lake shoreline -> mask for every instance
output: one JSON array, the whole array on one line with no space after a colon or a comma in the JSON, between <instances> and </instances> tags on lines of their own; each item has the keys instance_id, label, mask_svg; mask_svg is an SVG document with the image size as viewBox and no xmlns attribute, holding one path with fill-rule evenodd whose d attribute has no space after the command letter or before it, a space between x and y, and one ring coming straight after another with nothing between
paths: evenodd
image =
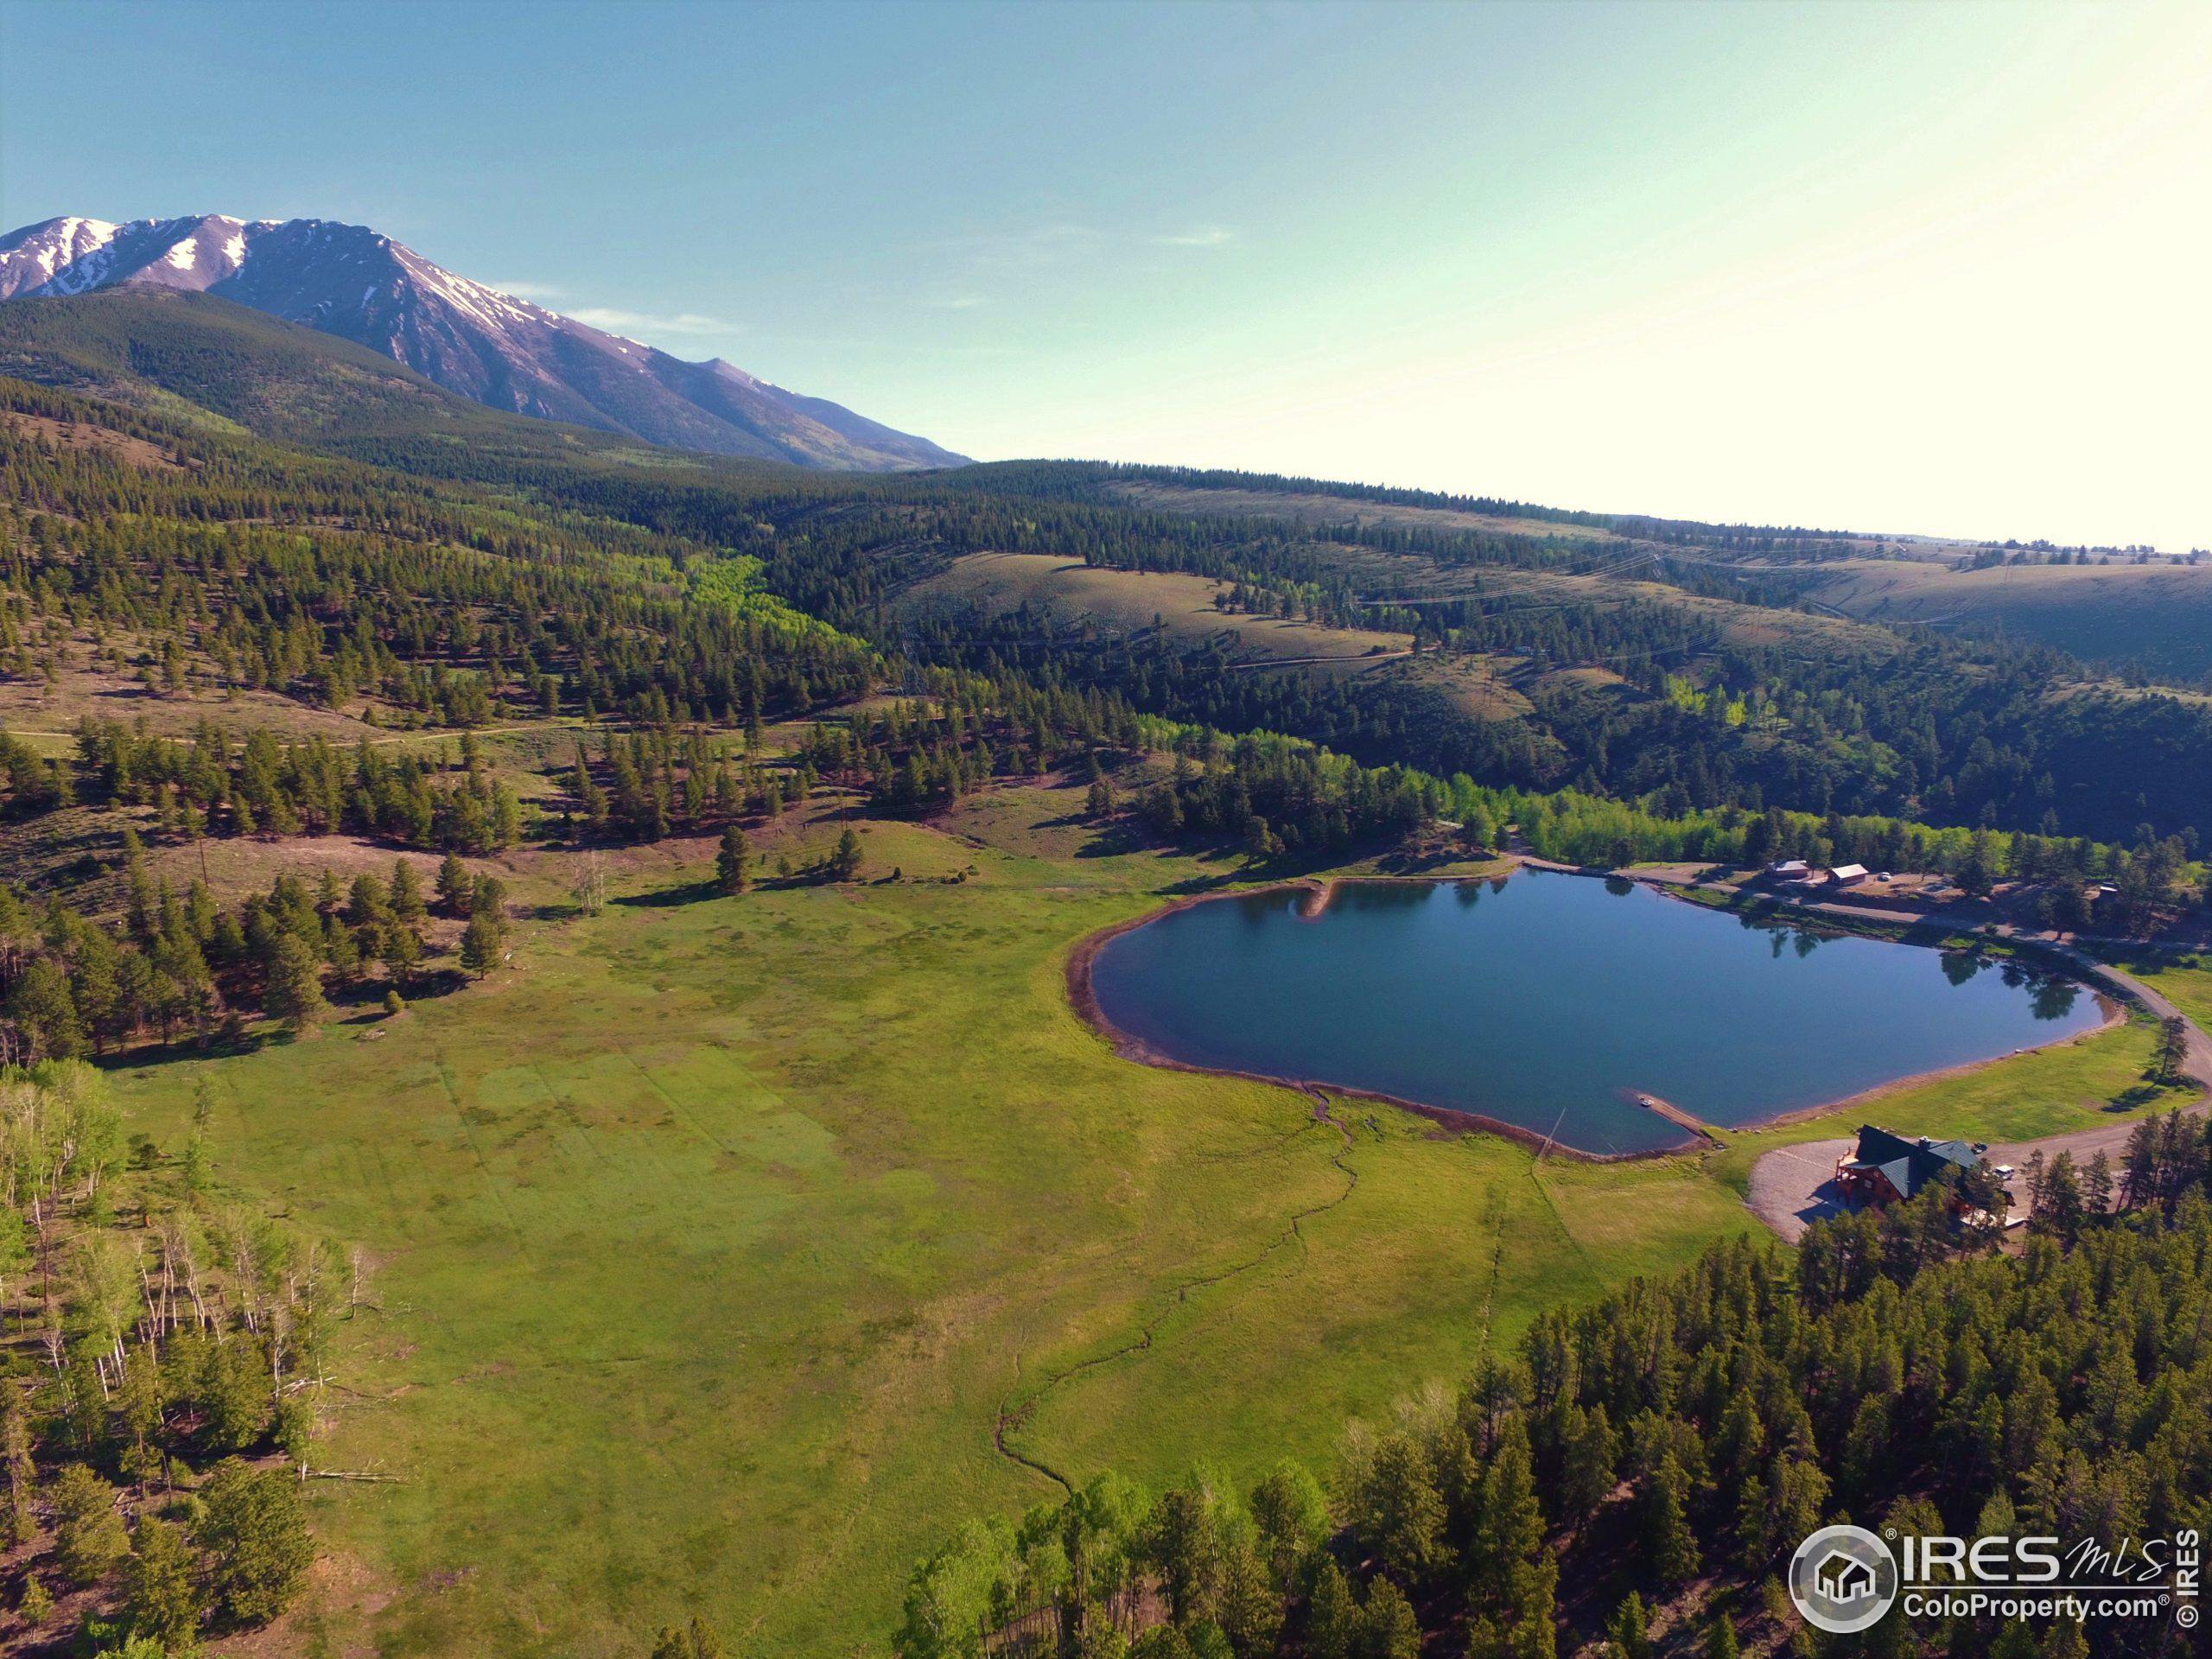
<instances>
[{"instance_id":1,"label":"lake shoreline","mask_svg":"<svg viewBox=\"0 0 2212 1659\"><path fill-rule=\"evenodd\" d=\"M1348 1100L1362 1100L1390 1106L1461 1132L1487 1132L1529 1147L1541 1157L1558 1153L1583 1162L1607 1164L1673 1156L1714 1144L1709 1135L1688 1138L1674 1146L1624 1153L1596 1153L1576 1147L1521 1126L1483 1114L1318 1079L1303 1079L1272 1073L1197 1065L1173 1058L1116 1025L1102 1010L1092 983L1092 968L1100 951L1115 938L1154 921L1207 902L1290 892L1313 894L1319 902L1306 919L1318 918L1338 886L1358 881L1453 885L1470 880L1488 881L1502 878L1483 875L1461 877L1301 877L1225 892L1186 896L1086 935L1071 949L1064 970L1069 1001L1077 1016L1105 1039L1118 1057L1155 1068L1256 1083L1308 1093L1320 1091Z\"/></svg>"},{"instance_id":2,"label":"lake shoreline","mask_svg":"<svg viewBox=\"0 0 2212 1659\"><path fill-rule=\"evenodd\" d=\"M1522 870L1631 882L1676 903L1694 904L1657 880L1642 880L1614 872L1517 861L1504 873L1445 876L1381 874L1289 878L1254 887L1185 896L1087 934L1072 946L1063 971L1072 1012L1107 1041L1118 1057L1156 1068L1229 1078L1384 1104L1463 1132L1486 1132L1529 1147L1540 1157L1560 1153L1583 1163L1609 1164L1662 1159L1724 1146L1721 1135L1757 1134L1809 1121L1919 1085L1961 1076L2029 1052L2086 1040L2107 1033L2126 1018L2121 1001L2074 974L2064 974L2094 996L2101 1016L2098 1025L1996 1055L1901 1076L1844 1096L1733 1127L1710 1124L1676 1107L1657 1114L1687 1132L1684 1141L1663 1147L1612 1153L1592 1152L1486 1114L1313 1078L1198 1065L1175 1058L1116 1025L1102 1008L1093 984L1093 967L1104 947L1125 933L1205 903L1289 893L1307 893L1315 902L1298 910L1300 920L1319 921L1341 887L1357 884L1439 887L1501 882ZM1809 930L1896 943L1823 918Z\"/></svg>"},{"instance_id":3,"label":"lake shoreline","mask_svg":"<svg viewBox=\"0 0 2212 1659\"><path fill-rule=\"evenodd\" d=\"M2097 1004L2101 1016L2098 1024L2085 1030L2057 1035L2044 1042L2023 1046L2003 1054L1908 1074L1826 1103L1793 1109L1740 1127L1732 1133L1749 1135L1790 1126L1857 1106L1870 1104L1880 1098L1918 1086L1967 1075L2012 1058L2082 1042L2102 1036L2125 1021L2124 1007L2117 1000L2085 984Z\"/></svg>"}]
</instances>

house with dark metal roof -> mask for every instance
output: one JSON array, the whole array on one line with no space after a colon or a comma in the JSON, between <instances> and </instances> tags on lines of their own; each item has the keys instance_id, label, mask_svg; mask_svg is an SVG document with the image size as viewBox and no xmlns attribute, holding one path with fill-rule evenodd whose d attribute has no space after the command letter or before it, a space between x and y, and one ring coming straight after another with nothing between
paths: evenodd
<instances>
[{"instance_id":1,"label":"house with dark metal roof","mask_svg":"<svg viewBox=\"0 0 2212 1659\"><path fill-rule=\"evenodd\" d=\"M1861 1125L1855 1150L1836 1161L1835 1185L1846 1198L1879 1205L1906 1200L1946 1176L1959 1176L1979 1166L1985 1146L1955 1140L1937 1141L1925 1136L1910 1139L1874 1125Z\"/></svg>"}]
</instances>

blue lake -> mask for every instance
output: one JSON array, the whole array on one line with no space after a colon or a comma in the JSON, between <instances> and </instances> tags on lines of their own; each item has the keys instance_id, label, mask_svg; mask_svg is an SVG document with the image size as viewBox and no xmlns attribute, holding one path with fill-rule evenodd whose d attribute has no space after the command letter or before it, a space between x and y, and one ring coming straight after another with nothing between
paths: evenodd
<instances>
[{"instance_id":1,"label":"blue lake","mask_svg":"<svg viewBox=\"0 0 2212 1659\"><path fill-rule=\"evenodd\" d=\"M1324 907L1309 891L1280 891L1208 900L1160 917L1107 941L1092 963L1092 992L1106 1020L1160 1056L1192 1065L1323 1083L1485 1116L1597 1154L1648 1151L1682 1142L1684 1131L1634 1099L1648 1092L1717 1126L1740 1127L1921 1072L1996 1057L2094 1027L2103 1018L2096 996L2074 982L1971 956L1750 921L1621 882L1525 870L1502 882L1341 884Z\"/></svg>"}]
</instances>

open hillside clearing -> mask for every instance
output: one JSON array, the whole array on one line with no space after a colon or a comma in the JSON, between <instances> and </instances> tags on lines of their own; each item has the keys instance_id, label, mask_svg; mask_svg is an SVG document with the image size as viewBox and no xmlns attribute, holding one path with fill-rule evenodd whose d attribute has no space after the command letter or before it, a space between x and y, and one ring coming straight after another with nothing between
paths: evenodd
<instances>
[{"instance_id":1,"label":"open hillside clearing","mask_svg":"<svg viewBox=\"0 0 2212 1659\"><path fill-rule=\"evenodd\" d=\"M2147 564L2024 564L1966 569L1897 561L1853 562L1835 566L1810 593L1819 601L1862 620L1993 631L2053 646L2095 662L2138 664L2190 681L2212 672L2212 565L2192 566L2161 560Z\"/></svg>"},{"instance_id":2,"label":"open hillside clearing","mask_svg":"<svg viewBox=\"0 0 2212 1659\"><path fill-rule=\"evenodd\" d=\"M1321 665L1343 672L1361 672L1410 649L1409 635L1375 630L1345 629L1217 608L1216 596L1228 592L1227 583L1188 574L1122 570L1049 555L984 553L958 558L948 569L906 590L901 607L919 613L940 605L974 606L996 616L1029 606L1063 619L1088 618L1109 631L1135 632L1159 626L1169 639L1192 647L1226 635L1233 655L1260 664Z\"/></svg>"},{"instance_id":3,"label":"open hillside clearing","mask_svg":"<svg viewBox=\"0 0 2212 1659\"><path fill-rule=\"evenodd\" d=\"M949 607L1002 616L1027 608L1058 621L1094 623L1108 633L1152 634L1185 652L1217 645L1240 671L1301 671L1433 692L1440 713L1481 721L1517 720L1532 713L1531 697L1550 686L1619 687L1626 675L1649 664L1639 652L1607 661L1551 664L1509 652L1414 652L1410 633L1219 609L1215 600L1230 590L1226 582L1184 573L1122 569L1046 555L994 553L969 555L900 593L899 609L918 619ZM1505 615L1524 618L1593 605L1661 604L1681 611L1737 644L1827 652L1853 649L1882 655L1896 648L1894 637L1843 620L1735 603L1622 574L1598 575L1490 566L1448 566L1420 556L1346 546L1332 550L1347 576L1378 607L1480 599ZM1664 663L1670 670L1693 667L1694 652Z\"/></svg>"}]
</instances>

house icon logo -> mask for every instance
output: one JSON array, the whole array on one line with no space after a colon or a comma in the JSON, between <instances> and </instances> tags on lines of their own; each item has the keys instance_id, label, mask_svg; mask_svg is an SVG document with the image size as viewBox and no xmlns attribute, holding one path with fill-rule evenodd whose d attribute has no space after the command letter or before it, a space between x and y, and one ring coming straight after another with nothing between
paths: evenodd
<instances>
[{"instance_id":1,"label":"house icon logo","mask_svg":"<svg viewBox=\"0 0 2212 1659\"><path fill-rule=\"evenodd\" d=\"M1875 1593L1875 1574L1872 1567L1839 1549L1824 1559L1815 1572L1815 1585L1829 1600L1840 1605L1851 1605Z\"/></svg>"},{"instance_id":2,"label":"house icon logo","mask_svg":"<svg viewBox=\"0 0 2212 1659\"><path fill-rule=\"evenodd\" d=\"M1864 1630L1878 1622L1897 1599L1900 1573L1887 1544L1873 1533L1856 1526L1834 1526L1815 1532L1798 1548L1789 1567L1788 1584L1792 1600L1808 1624L1828 1633L1848 1634Z\"/></svg>"}]
</instances>

